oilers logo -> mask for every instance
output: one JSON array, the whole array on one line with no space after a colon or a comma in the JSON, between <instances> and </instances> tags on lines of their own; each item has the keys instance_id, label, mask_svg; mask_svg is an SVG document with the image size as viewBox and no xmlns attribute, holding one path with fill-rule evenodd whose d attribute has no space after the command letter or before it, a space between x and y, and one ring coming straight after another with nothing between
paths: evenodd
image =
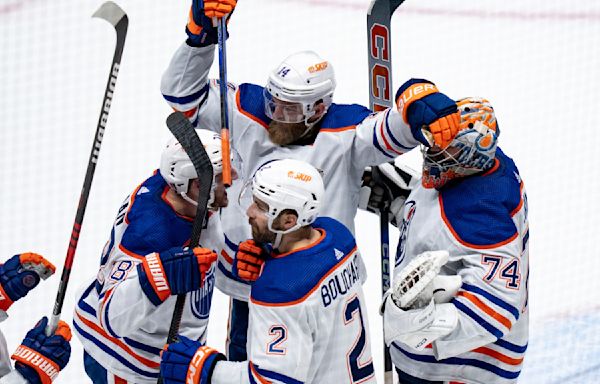
<instances>
[{"instance_id":1,"label":"oilers logo","mask_svg":"<svg viewBox=\"0 0 600 384\"><path fill-rule=\"evenodd\" d=\"M215 279L215 267L216 263L213 263L205 278L204 286L190 294L190 307L194 316L199 319L208 319L210 311Z\"/></svg>"},{"instance_id":2,"label":"oilers logo","mask_svg":"<svg viewBox=\"0 0 600 384\"><path fill-rule=\"evenodd\" d=\"M405 256L406 241L408 236L409 231L411 222L414 217L416 210L416 204L414 200L406 201L404 208L402 222L399 228L400 230L400 234L398 246L396 254L395 266L398 266L403 260Z\"/></svg>"}]
</instances>

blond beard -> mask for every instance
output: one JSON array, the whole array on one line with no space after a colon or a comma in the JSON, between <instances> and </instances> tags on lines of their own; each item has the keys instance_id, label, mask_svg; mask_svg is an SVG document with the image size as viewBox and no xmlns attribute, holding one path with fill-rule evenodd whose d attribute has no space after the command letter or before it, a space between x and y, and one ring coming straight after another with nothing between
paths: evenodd
<instances>
[{"instance_id":1,"label":"blond beard","mask_svg":"<svg viewBox=\"0 0 600 384\"><path fill-rule=\"evenodd\" d=\"M285 123L279 122L272 120L269 125L268 134L270 139L274 144L282 146L289 145L300 139L305 132L307 128L304 122L298 123Z\"/></svg>"}]
</instances>

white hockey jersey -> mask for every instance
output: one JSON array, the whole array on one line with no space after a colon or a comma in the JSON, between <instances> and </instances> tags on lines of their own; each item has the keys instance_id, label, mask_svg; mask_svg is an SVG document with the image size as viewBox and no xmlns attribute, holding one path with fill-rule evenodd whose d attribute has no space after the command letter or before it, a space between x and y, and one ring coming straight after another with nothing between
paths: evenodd
<instances>
[{"instance_id":1,"label":"white hockey jersey","mask_svg":"<svg viewBox=\"0 0 600 384\"><path fill-rule=\"evenodd\" d=\"M452 300L459 313L458 326L450 334L435 341L423 351L415 351L400 342L393 342L391 348L392 362L401 370L411 375L429 380L454 380L467 383L500 384L517 382L528 343L528 279L529 273L527 200L522 180L512 160L497 149L495 166L484 174L466 178L446 186L440 191L424 188L420 185L412 191L405 204L400 229L400 238L394 272L395 276L416 255L428 250L449 250L449 261L441 270L441 274L461 276L463 283L456 298Z\"/></svg>"},{"instance_id":2,"label":"white hockey jersey","mask_svg":"<svg viewBox=\"0 0 600 384\"><path fill-rule=\"evenodd\" d=\"M212 384L231 383L374 383L375 379L372 359L367 315L362 286L366 278L366 270L352 234L339 222L331 218L321 217L311 225L321 233L321 237L313 244L286 254L275 255L266 260L260 278L253 284L249 306L249 362L220 362L214 372L211 380Z\"/></svg>"},{"instance_id":3,"label":"white hockey jersey","mask_svg":"<svg viewBox=\"0 0 600 384\"><path fill-rule=\"evenodd\" d=\"M159 370L159 354L166 341L176 298L171 297L157 307L146 297L140 285L136 267L144 256L153 252L161 252L177 246L183 246L189 242L193 220L176 213L165 197L169 187L157 171L133 192L121 206L107 243L101 257L101 265L97 276L82 292L75 309L73 323L75 332L87 352L101 365L111 373L133 383L156 383ZM179 332L192 339L204 342L214 284L216 262L206 275L204 286L196 291L188 293ZM219 216L212 213L200 239L201 246L212 249L217 253L222 249L223 239Z\"/></svg>"},{"instance_id":4,"label":"white hockey jersey","mask_svg":"<svg viewBox=\"0 0 600 384\"><path fill-rule=\"evenodd\" d=\"M21 376L19 372L12 369L12 367L6 341L0 329L0 384L28 384L27 380Z\"/></svg>"},{"instance_id":5,"label":"white hockey jersey","mask_svg":"<svg viewBox=\"0 0 600 384\"><path fill-rule=\"evenodd\" d=\"M271 120L264 114L263 87L245 83L238 86L228 83L228 100L231 141L242 183L251 179L257 169L266 162L276 159L289 158L303 160L323 171L326 204L320 214L337 219L354 233L354 219L357 208L362 175L365 167L388 161L418 145L409 129L395 109L373 114L367 108L357 105L332 104L320 124L320 130L314 142L307 145L276 146L268 139L268 126ZM217 131L221 130L219 86L216 80L208 80L208 73L214 59L215 46L199 48L191 47L184 43L175 53L162 79L161 90L166 100L174 109L184 112L196 127ZM225 293L237 299L248 300L249 286L236 281L231 274L231 255L219 255L217 287ZM223 229L233 246L250 237L249 227L240 227L240 220L237 212L243 211L236 207L237 199L233 198L228 208L224 209Z\"/></svg>"}]
</instances>

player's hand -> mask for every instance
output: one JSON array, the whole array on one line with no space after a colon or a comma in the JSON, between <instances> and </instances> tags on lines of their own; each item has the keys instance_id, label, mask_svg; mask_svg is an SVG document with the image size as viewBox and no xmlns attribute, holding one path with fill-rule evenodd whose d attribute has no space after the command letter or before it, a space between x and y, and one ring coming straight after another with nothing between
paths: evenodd
<instances>
[{"instance_id":1,"label":"player's hand","mask_svg":"<svg viewBox=\"0 0 600 384\"><path fill-rule=\"evenodd\" d=\"M394 161L376 166L366 168L362 177L362 182L358 208L378 214L383 209L388 209L388 218L391 224L398 226L399 216L406 199L413 189L419 182L419 174L407 166L396 161Z\"/></svg>"},{"instance_id":2,"label":"player's hand","mask_svg":"<svg viewBox=\"0 0 600 384\"><path fill-rule=\"evenodd\" d=\"M137 266L140 284L147 297L157 306L172 295L182 294L196 290L203 286L207 271L217 259L217 254L209 249L197 247L192 249L188 248L176 247L159 254L155 253L145 256L144 261Z\"/></svg>"},{"instance_id":3,"label":"player's hand","mask_svg":"<svg viewBox=\"0 0 600 384\"><path fill-rule=\"evenodd\" d=\"M193 0L189 14L188 23L186 27L186 32L188 36L188 43L193 46L201 47L218 43L218 31L212 20L219 19L227 15L228 19L236 6L236 0ZM228 37L227 31L225 36Z\"/></svg>"},{"instance_id":4,"label":"player's hand","mask_svg":"<svg viewBox=\"0 0 600 384\"><path fill-rule=\"evenodd\" d=\"M161 353L160 372L164 384L182 384L189 383L206 384L210 383L213 370L219 361L226 360L225 356L214 349L207 346L203 346L200 342L192 340L184 336L178 335L179 341L171 344L166 345Z\"/></svg>"},{"instance_id":5,"label":"player's hand","mask_svg":"<svg viewBox=\"0 0 600 384\"><path fill-rule=\"evenodd\" d=\"M232 268L232 274L236 277L249 282L253 282L257 280L259 276L263 265L268 255L267 251L260 246L253 240L247 240L239 244L238 250L235 255Z\"/></svg>"},{"instance_id":6,"label":"player's hand","mask_svg":"<svg viewBox=\"0 0 600 384\"><path fill-rule=\"evenodd\" d=\"M55 266L43 257L34 253L24 253L22 254L13 256L7 262L0 266L0 310L5 311L17 300L27 295L29 291L36 287L39 283L41 279L46 279L55 272Z\"/></svg>"},{"instance_id":7,"label":"player's hand","mask_svg":"<svg viewBox=\"0 0 600 384\"><path fill-rule=\"evenodd\" d=\"M46 337L45 330L49 320L45 316L26 335L22 343L11 357L15 362L15 369L26 379L28 383L37 384L49 384L56 378L59 373L67 364L69 360L71 352L70 342L71 336L71 331L67 323L62 320L58 322L57 330L51 335Z\"/></svg>"},{"instance_id":8,"label":"player's hand","mask_svg":"<svg viewBox=\"0 0 600 384\"><path fill-rule=\"evenodd\" d=\"M421 143L429 147L436 145L444 150L455 137L459 129L460 117L456 102L437 90L436 85L425 79L410 79L399 88L396 94L397 107L405 122L410 125L413 136Z\"/></svg>"}]
</instances>

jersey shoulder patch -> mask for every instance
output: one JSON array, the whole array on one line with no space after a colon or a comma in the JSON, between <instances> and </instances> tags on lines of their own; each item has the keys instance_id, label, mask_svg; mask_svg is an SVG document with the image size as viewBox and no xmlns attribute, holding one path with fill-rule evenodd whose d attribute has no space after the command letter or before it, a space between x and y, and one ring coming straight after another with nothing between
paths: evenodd
<instances>
[{"instance_id":1,"label":"jersey shoulder patch","mask_svg":"<svg viewBox=\"0 0 600 384\"><path fill-rule=\"evenodd\" d=\"M317 243L308 248L302 249L278 258L268 259L265 263L260 278L252 285L251 300L257 304L279 306L292 305L303 301L338 264L343 263L348 255L354 253L356 246L355 240L349 230L340 223L332 218L323 217L318 219L313 223L313 227L321 231L323 236Z\"/></svg>"},{"instance_id":2,"label":"jersey shoulder patch","mask_svg":"<svg viewBox=\"0 0 600 384\"><path fill-rule=\"evenodd\" d=\"M154 252L161 252L170 248L183 245L190 237L192 222L177 215L163 199L163 195L167 184L158 172L142 184L138 190L131 206L127 214L128 225L121 240L121 245L129 251L141 256Z\"/></svg>"},{"instance_id":3,"label":"jersey shoulder patch","mask_svg":"<svg viewBox=\"0 0 600 384\"><path fill-rule=\"evenodd\" d=\"M362 122L367 117L371 115L371 111L367 108L363 106L355 104L332 104L329 108L326 115L323 120L320 130L332 132L341 131L354 127Z\"/></svg>"},{"instance_id":4,"label":"jersey shoulder patch","mask_svg":"<svg viewBox=\"0 0 600 384\"><path fill-rule=\"evenodd\" d=\"M513 221L512 216L521 203L521 182L520 177L513 161L498 148L496 154L496 164L492 170L482 175L477 175L463 179L456 183L443 188L439 195L440 210L447 226L458 241L467 247L488 249L498 247L512 241L517 235L517 229Z\"/></svg>"},{"instance_id":5,"label":"jersey shoulder patch","mask_svg":"<svg viewBox=\"0 0 600 384\"><path fill-rule=\"evenodd\" d=\"M271 120L266 115L264 111L264 98L263 93L264 87L253 84L244 83L239 85L236 95L236 102L238 110L243 114L261 125L265 128L267 128Z\"/></svg>"}]
</instances>

